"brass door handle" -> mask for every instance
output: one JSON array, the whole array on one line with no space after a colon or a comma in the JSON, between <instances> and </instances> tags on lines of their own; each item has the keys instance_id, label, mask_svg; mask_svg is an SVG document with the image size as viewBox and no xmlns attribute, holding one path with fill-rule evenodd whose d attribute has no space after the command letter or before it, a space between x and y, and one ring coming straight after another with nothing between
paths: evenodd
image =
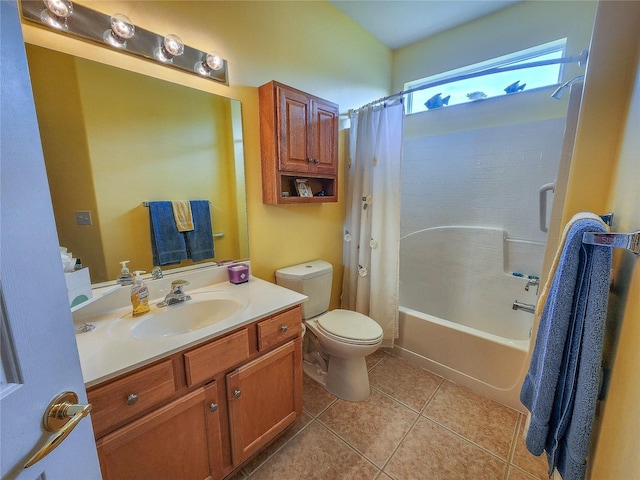
<instances>
[{"instance_id":1,"label":"brass door handle","mask_svg":"<svg viewBox=\"0 0 640 480\"><path fill-rule=\"evenodd\" d=\"M76 393L68 391L57 396L51 401L44 414L43 422L46 430L52 432L58 432L25 464L24 469L28 468L45 457L52 451L66 438L82 419L90 413L92 407L91 404L76 404L78 397Z\"/></svg>"}]
</instances>

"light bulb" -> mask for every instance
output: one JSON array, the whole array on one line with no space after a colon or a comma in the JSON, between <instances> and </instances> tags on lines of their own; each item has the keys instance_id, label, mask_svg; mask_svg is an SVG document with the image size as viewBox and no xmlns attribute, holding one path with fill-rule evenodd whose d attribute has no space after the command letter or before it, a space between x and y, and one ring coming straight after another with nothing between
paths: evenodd
<instances>
[{"instance_id":1,"label":"light bulb","mask_svg":"<svg viewBox=\"0 0 640 480\"><path fill-rule=\"evenodd\" d=\"M183 54L184 50L184 44L178 36L174 35L168 35L163 38L162 46L158 48L154 51L156 58L162 61L167 63L172 61L173 57L178 56Z\"/></svg>"},{"instance_id":2,"label":"light bulb","mask_svg":"<svg viewBox=\"0 0 640 480\"><path fill-rule=\"evenodd\" d=\"M132 37L135 33L135 26L128 17L123 14L116 14L111 17L110 21L111 29L104 32L103 37L105 42L115 47L122 48L126 46L126 40Z\"/></svg>"},{"instance_id":3,"label":"light bulb","mask_svg":"<svg viewBox=\"0 0 640 480\"><path fill-rule=\"evenodd\" d=\"M41 12L40 17L43 23L55 28L62 29L67 29L67 19L73 12L73 4L68 0L43 0L46 9Z\"/></svg>"},{"instance_id":4,"label":"light bulb","mask_svg":"<svg viewBox=\"0 0 640 480\"><path fill-rule=\"evenodd\" d=\"M214 52L210 52L206 54L205 59L196 63L194 70L198 73L204 76L208 76L214 71L218 71L224 67L224 60L218 53Z\"/></svg>"}]
</instances>

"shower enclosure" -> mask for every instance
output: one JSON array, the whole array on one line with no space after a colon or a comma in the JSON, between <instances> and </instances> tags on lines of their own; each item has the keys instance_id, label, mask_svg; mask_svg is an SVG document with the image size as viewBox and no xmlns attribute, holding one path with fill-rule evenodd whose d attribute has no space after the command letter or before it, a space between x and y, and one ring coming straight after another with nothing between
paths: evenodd
<instances>
[{"instance_id":1,"label":"shower enclosure","mask_svg":"<svg viewBox=\"0 0 640 480\"><path fill-rule=\"evenodd\" d=\"M533 306L536 302L547 236L544 230L550 221L553 196L540 188L562 181L563 173L558 167L570 158L575 126L568 124L566 117L543 119L435 135L422 134L418 125L428 113L406 117L403 155L400 260L400 333L393 352L436 373L517 409L523 409L518 400L521 376L529 348L534 317L529 308L517 309L515 305ZM460 115L475 105L459 105Z\"/></svg>"}]
</instances>

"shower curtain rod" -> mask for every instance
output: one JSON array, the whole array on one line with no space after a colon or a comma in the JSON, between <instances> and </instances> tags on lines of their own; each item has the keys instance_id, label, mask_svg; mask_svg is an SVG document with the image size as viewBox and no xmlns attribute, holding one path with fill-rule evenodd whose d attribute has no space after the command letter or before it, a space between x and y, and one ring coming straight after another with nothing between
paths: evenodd
<instances>
[{"instance_id":1,"label":"shower curtain rod","mask_svg":"<svg viewBox=\"0 0 640 480\"><path fill-rule=\"evenodd\" d=\"M504 72L549 65L571 63L578 63L581 67L585 64L588 57L588 51L584 50L577 56L569 56L556 59L536 61L527 63L500 67L495 67L475 72L469 73L446 79L431 82L384 97L369 103L355 110L350 111L349 113L381 103L415 92L436 86L477 77Z\"/></svg>"}]
</instances>

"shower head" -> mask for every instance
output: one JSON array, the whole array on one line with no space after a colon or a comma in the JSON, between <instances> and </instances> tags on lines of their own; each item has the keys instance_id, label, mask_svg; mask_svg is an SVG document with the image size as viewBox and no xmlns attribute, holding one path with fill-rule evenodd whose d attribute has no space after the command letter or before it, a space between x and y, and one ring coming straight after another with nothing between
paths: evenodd
<instances>
[{"instance_id":1,"label":"shower head","mask_svg":"<svg viewBox=\"0 0 640 480\"><path fill-rule=\"evenodd\" d=\"M584 75L580 75L571 79L563 84L554 91L551 95L551 97L557 99L561 99L567 89L574 83L578 81L582 81L584 79Z\"/></svg>"}]
</instances>

